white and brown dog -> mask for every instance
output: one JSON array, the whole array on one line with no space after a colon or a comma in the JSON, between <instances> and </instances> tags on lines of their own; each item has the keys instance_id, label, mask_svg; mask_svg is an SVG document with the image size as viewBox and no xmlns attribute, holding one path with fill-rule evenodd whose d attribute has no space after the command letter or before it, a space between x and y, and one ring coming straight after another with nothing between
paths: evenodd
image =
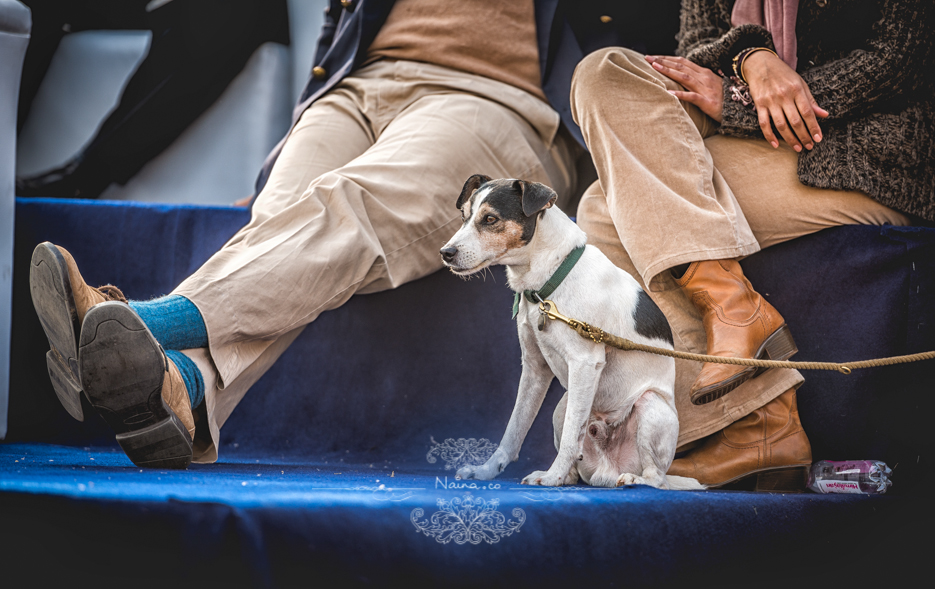
<instances>
[{"instance_id":1,"label":"white and brown dog","mask_svg":"<svg viewBox=\"0 0 935 589\"><path fill-rule=\"evenodd\" d=\"M554 486L577 483L579 477L589 485L609 487L627 484L645 484L664 489L704 489L695 479L666 475L677 446L678 422L674 399L674 359L638 352L627 352L583 339L570 327L555 321L546 321L540 330L540 309L522 296L517 319L523 366L515 407L499 447L484 465L462 467L457 478L490 480L500 474L510 461L515 461L554 375L567 391L552 415L557 456L548 471L536 471L523 478L523 484ZM585 246L586 234L554 205L556 193L540 183L475 175L467 180L457 201L464 225L440 251L444 262L456 275L468 276L496 264L505 265L509 286L517 293L540 290L575 249L584 248L581 258L549 297L564 315L586 322L633 341L672 349L672 334L664 315L629 274L613 265L595 246Z\"/></svg>"}]
</instances>

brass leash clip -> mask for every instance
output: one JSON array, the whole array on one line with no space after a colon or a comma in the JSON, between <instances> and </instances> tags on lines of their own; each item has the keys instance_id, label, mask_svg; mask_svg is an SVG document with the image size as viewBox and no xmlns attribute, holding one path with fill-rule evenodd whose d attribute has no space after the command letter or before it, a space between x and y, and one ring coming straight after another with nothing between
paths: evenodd
<instances>
[{"instance_id":1,"label":"brass leash clip","mask_svg":"<svg viewBox=\"0 0 935 589\"><path fill-rule=\"evenodd\" d=\"M595 343L603 343L605 334L601 329L592 327L591 325L572 319L563 315L558 311L557 306L552 300L540 300L539 306L540 316L539 328L541 332L544 326L543 323L543 318L556 319L564 322L576 330L580 327L586 331L589 338Z\"/></svg>"},{"instance_id":2,"label":"brass leash clip","mask_svg":"<svg viewBox=\"0 0 935 589\"><path fill-rule=\"evenodd\" d=\"M540 300L539 307L539 312L550 319L562 321L571 326L576 328L579 324L578 322L565 316L558 312L557 306L552 300Z\"/></svg>"}]
</instances>

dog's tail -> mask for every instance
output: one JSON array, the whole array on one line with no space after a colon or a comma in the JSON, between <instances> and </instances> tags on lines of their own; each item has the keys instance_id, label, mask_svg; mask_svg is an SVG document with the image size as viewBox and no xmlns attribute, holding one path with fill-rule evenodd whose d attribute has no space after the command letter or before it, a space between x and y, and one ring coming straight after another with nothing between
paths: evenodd
<instances>
[{"instance_id":1,"label":"dog's tail","mask_svg":"<svg viewBox=\"0 0 935 589\"><path fill-rule=\"evenodd\" d=\"M695 479L693 478L671 475L666 475L666 481L670 490L704 490L708 488Z\"/></svg>"}]
</instances>

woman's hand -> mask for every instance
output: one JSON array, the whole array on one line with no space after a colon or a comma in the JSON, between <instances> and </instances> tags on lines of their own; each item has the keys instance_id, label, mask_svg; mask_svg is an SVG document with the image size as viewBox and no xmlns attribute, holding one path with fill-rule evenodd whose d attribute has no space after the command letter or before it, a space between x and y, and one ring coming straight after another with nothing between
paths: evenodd
<instances>
[{"instance_id":1,"label":"woman's hand","mask_svg":"<svg viewBox=\"0 0 935 589\"><path fill-rule=\"evenodd\" d=\"M681 100L695 105L707 115L720 123L722 119L723 91L722 78L711 70L700 66L682 57L662 56L645 56L646 60L659 72L686 88L686 91L668 91Z\"/></svg>"},{"instance_id":2,"label":"woman's hand","mask_svg":"<svg viewBox=\"0 0 935 589\"><path fill-rule=\"evenodd\" d=\"M804 80L790 67L777 56L767 51L758 51L748 55L743 64L743 74L748 84L757 112L760 126L764 136L776 149L779 145L772 128L774 124L784 140L798 152L803 148L813 150L814 144L822 140L822 134L816 117L825 118L830 114L818 105Z\"/></svg>"}]
</instances>

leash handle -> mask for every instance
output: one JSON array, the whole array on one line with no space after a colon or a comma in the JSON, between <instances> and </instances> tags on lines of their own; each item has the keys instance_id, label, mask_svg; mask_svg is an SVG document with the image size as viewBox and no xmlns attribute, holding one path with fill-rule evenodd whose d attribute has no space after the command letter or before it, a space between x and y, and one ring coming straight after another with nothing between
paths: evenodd
<instances>
[{"instance_id":1,"label":"leash handle","mask_svg":"<svg viewBox=\"0 0 935 589\"><path fill-rule=\"evenodd\" d=\"M724 357L676 351L642 344L605 332L601 329L563 315L559 312L556 304L550 300L544 300L539 303L539 311L543 316L566 323L582 337L599 344L603 343L625 351L640 351L680 359L703 362L770 368L787 368L803 370L825 370L836 371L842 374L849 375L856 369L885 366L931 359L935 359L935 351L899 356L843 363L823 362L798 362Z\"/></svg>"}]
</instances>

